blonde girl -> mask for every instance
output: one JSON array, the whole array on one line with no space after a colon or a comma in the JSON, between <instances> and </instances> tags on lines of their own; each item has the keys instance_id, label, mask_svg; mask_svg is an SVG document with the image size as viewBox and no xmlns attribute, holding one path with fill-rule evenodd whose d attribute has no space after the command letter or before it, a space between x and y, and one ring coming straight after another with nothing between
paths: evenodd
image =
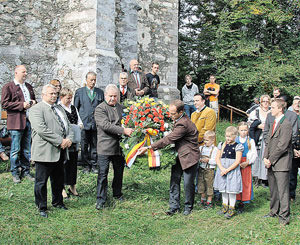
<instances>
[{"instance_id":1,"label":"blonde girl","mask_svg":"<svg viewBox=\"0 0 300 245\"><path fill-rule=\"evenodd\" d=\"M236 195L242 192L242 181L240 167L239 165L241 161L243 149L244 149L243 145L235 142L238 132L237 127L229 126L225 131L225 137L226 139L224 143L219 143L218 147L218 151L216 157L216 162L218 167L216 173L214 184L214 188L219 191L222 195L222 209L219 213L229 219L233 217L235 213Z\"/></svg>"}]
</instances>

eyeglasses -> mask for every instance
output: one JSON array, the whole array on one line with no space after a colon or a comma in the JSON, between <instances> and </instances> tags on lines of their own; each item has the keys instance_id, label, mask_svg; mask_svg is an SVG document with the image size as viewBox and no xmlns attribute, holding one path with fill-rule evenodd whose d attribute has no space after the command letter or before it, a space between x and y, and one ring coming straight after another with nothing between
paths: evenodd
<instances>
[{"instance_id":1,"label":"eyeglasses","mask_svg":"<svg viewBox=\"0 0 300 245\"><path fill-rule=\"evenodd\" d=\"M122 80L127 80L127 78L119 78Z\"/></svg>"},{"instance_id":2,"label":"eyeglasses","mask_svg":"<svg viewBox=\"0 0 300 245\"><path fill-rule=\"evenodd\" d=\"M262 103L269 103L269 101L262 101Z\"/></svg>"}]
</instances>

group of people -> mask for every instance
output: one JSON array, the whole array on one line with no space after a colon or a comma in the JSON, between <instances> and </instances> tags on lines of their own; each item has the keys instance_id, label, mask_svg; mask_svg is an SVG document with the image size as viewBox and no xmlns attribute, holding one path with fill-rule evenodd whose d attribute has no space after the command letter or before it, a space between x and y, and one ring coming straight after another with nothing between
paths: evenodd
<instances>
[{"instance_id":1,"label":"group of people","mask_svg":"<svg viewBox=\"0 0 300 245\"><path fill-rule=\"evenodd\" d=\"M97 198L96 209L100 210L104 208L107 200L109 163L113 163L114 175L112 183L113 197L119 200L123 200L122 186L125 161L120 145L121 135L130 136L135 130L121 126L123 111L122 102L135 96L149 95L157 98L157 89L160 83L158 74L159 66L156 62L152 64L152 72L146 75L140 71L138 61L132 59L129 72L120 72L119 85L109 84L104 91L96 87L96 73L90 71L86 75L86 85L76 90L72 106L73 93L70 89L61 87L59 80L53 80L42 88L42 101L37 102L32 86L25 82L27 73L26 67L22 65L15 68L15 80L3 86L1 100L3 109L7 110L7 127L12 137L11 152L11 171L14 183L19 183L23 177L35 181L35 202L42 217L48 217L47 208L47 181L50 176L52 192L52 206L66 210L63 199L69 195L79 195L76 188L78 148L80 142L82 160L86 167L84 171L98 173L97 184ZM215 83L215 77L211 74L209 83L205 85L204 93L199 93L197 86L191 82L191 76L186 77L186 84L183 88L183 100L174 100L169 107L169 113L174 122L174 127L168 135L147 147L139 148L139 154L143 154L151 148L155 151L173 143L178 154L171 171L169 209L165 214L172 215L180 211L180 180L183 175L185 195L183 215L189 215L193 210L196 189L201 196L201 206L211 209L214 191L219 191L222 195L222 209L219 213L230 219L235 213L236 205L241 210L245 204L253 199L252 175L262 179L262 175L267 173L271 196L270 212L266 217L279 217L280 224L289 224L289 209L292 192L288 187L293 152L295 163L299 164L299 118L299 101L292 107L298 109L298 117L286 111L286 102L281 98L273 98L271 105L269 96L263 95L258 106L250 113L249 122L240 123L237 128L232 126L226 129L224 142L217 144L215 131L218 106L219 85ZM35 179L30 173L30 160L35 162ZM66 193L66 185L71 186Z\"/></svg>"},{"instance_id":2,"label":"group of people","mask_svg":"<svg viewBox=\"0 0 300 245\"><path fill-rule=\"evenodd\" d=\"M81 160L86 167L84 171L98 173L97 208L103 207L107 197L107 177L109 162L112 161L115 174L113 187L114 197L122 199L121 189L124 164L125 162L119 144L120 134L131 135L133 129L124 129L121 125L123 110L118 101L148 94L153 97L157 97L157 91L160 81L158 74L159 66L156 62L152 64L152 71L146 75L139 70L138 60L131 60L130 65L130 71L120 73L118 86L109 84L104 91L96 86L96 72L90 72L86 74L85 86L76 90L73 99L73 92L68 88L62 86L59 80L55 79L42 88L41 97L42 101L38 102L33 87L26 82L27 70L24 65L16 66L14 73L14 80L2 86L1 108L7 111L7 121L6 125L11 137L11 145L10 158L12 179L14 183L20 183L23 177L35 182L34 192L36 204L42 217L48 217L47 210L47 181L50 176L52 192L52 205L57 208L66 209L63 199L69 195L79 196L76 188L79 142L81 146ZM31 160L35 165L35 177L31 175L30 170ZM2 160L9 160L3 149L0 154ZM66 186L70 186L67 191Z\"/></svg>"}]
</instances>

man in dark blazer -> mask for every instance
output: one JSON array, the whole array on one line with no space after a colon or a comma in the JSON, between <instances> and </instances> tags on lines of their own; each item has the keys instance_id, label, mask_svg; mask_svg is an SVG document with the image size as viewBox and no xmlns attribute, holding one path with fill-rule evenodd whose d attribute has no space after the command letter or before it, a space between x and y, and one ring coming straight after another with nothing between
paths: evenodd
<instances>
[{"instance_id":1,"label":"man in dark blazer","mask_svg":"<svg viewBox=\"0 0 300 245\"><path fill-rule=\"evenodd\" d=\"M290 218L290 210L289 187L289 172L291 168L292 150L292 126L285 116L284 113L285 102L281 99L275 99L271 104L271 113L275 120L267 136L264 155L264 163L268 171L268 179L271 196L270 205L270 213L263 217L279 217L279 223L285 225L289 224Z\"/></svg>"},{"instance_id":2,"label":"man in dark blazer","mask_svg":"<svg viewBox=\"0 0 300 245\"><path fill-rule=\"evenodd\" d=\"M2 108L7 111L7 129L9 130L12 139L10 157L11 171L14 183L20 183L20 178L25 177L34 182L34 178L30 174L30 162L31 132L31 126L28 117L29 110L36 102L35 95L32 87L29 83L25 82L27 74L26 66L20 65L15 67L15 74L14 81L8 83L3 86L1 100ZM21 168L21 173L17 173L19 168Z\"/></svg>"},{"instance_id":3,"label":"man in dark blazer","mask_svg":"<svg viewBox=\"0 0 300 245\"><path fill-rule=\"evenodd\" d=\"M97 132L96 125L94 117L94 113L95 109L104 99L104 95L103 91L99 88L95 88L96 80L96 73L92 72L88 72L86 76L86 86L76 90L74 98L74 106L78 109L80 117L83 123L84 127L82 131L81 138L81 155L82 161L86 166L85 172L89 172L92 171L96 174L98 172L97 163L97 152L96 148L97 144Z\"/></svg>"},{"instance_id":4,"label":"man in dark blazer","mask_svg":"<svg viewBox=\"0 0 300 245\"><path fill-rule=\"evenodd\" d=\"M109 163L112 162L114 172L114 176L112 184L113 192L113 197L122 201L122 188L123 172L125 164L125 160L122 154L119 142L122 134L129 136L133 133L133 129L127 128L123 128L121 124L123 108L118 102L119 90L116 85L108 84L105 90L105 101L98 106L95 111L95 119L97 127L98 141L97 147L99 171L97 182L97 200L96 209L100 210L103 208L107 200L107 194Z\"/></svg>"},{"instance_id":5,"label":"man in dark blazer","mask_svg":"<svg viewBox=\"0 0 300 245\"><path fill-rule=\"evenodd\" d=\"M118 87L120 91L120 101L121 105L123 103L125 99L129 99L129 100L133 98L133 94L127 84L128 84L128 74L125 72L121 72L119 76L119 85Z\"/></svg>"},{"instance_id":6,"label":"man in dark blazer","mask_svg":"<svg viewBox=\"0 0 300 245\"><path fill-rule=\"evenodd\" d=\"M73 137L73 132L70 126L67 116L61 106L56 106L57 93L55 88L52 84L48 84L43 87L42 94L42 101L32 107L29 113L29 117L32 127L32 158L35 162L36 170L36 178L34 190L35 199L35 203L39 210L41 216L47 218L47 181L50 176L52 195L52 205L56 208L67 210L63 202L62 192L64 185L64 169L63 165L64 161L68 159L68 148L72 145Z\"/></svg>"},{"instance_id":7,"label":"man in dark blazer","mask_svg":"<svg viewBox=\"0 0 300 245\"><path fill-rule=\"evenodd\" d=\"M145 74L144 73L139 71L139 64L137 60L131 60L130 63L130 70L128 76L128 86L131 90L134 95L139 96L143 96L148 94L149 90L149 84Z\"/></svg>"},{"instance_id":8,"label":"man in dark blazer","mask_svg":"<svg viewBox=\"0 0 300 245\"><path fill-rule=\"evenodd\" d=\"M170 104L169 109L171 117L174 121L174 126L172 132L168 135L147 147L143 147L139 150L139 154L145 153L147 149L152 148L153 150L157 150L171 144L175 144L175 148L178 153L178 157L176 159L176 164L172 166L171 172L170 191L170 197L169 201L170 209L165 213L168 215L172 215L179 211L180 207L180 183L182 175L184 179L185 201L184 215L189 215L193 209L195 190L195 186L194 181L200 156L198 141L198 131L194 123L193 124L189 117L184 114L184 103L180 100L176 100Z\"/></svg>"}]
</instances>

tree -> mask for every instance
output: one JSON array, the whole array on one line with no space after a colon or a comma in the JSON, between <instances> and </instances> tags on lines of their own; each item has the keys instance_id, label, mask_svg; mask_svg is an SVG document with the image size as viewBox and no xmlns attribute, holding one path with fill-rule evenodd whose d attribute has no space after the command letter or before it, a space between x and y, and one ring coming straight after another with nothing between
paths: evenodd
<instances>
[{"instance_id":1,"label":"tree","mask_svg":"<svg viewBox=\"0 0 300 245\"><path fill-rule=\"evenodd\" d=\"M180 16L179 55L179 77L189 70L193 72L199 83L206 80L210 73L215 73L218 82L221 86L220 100L224 103L234 105L242 109L247 109L253 97L266 93L270 94L274 86L284 89L287 95L292 96L300 93L299 83L300 79L300 49L299 45L300 37L299 33L300 27L300 4L295 0L251 0L211 1L181 0L180 5Z\"/></svg>"}]
</instances>

